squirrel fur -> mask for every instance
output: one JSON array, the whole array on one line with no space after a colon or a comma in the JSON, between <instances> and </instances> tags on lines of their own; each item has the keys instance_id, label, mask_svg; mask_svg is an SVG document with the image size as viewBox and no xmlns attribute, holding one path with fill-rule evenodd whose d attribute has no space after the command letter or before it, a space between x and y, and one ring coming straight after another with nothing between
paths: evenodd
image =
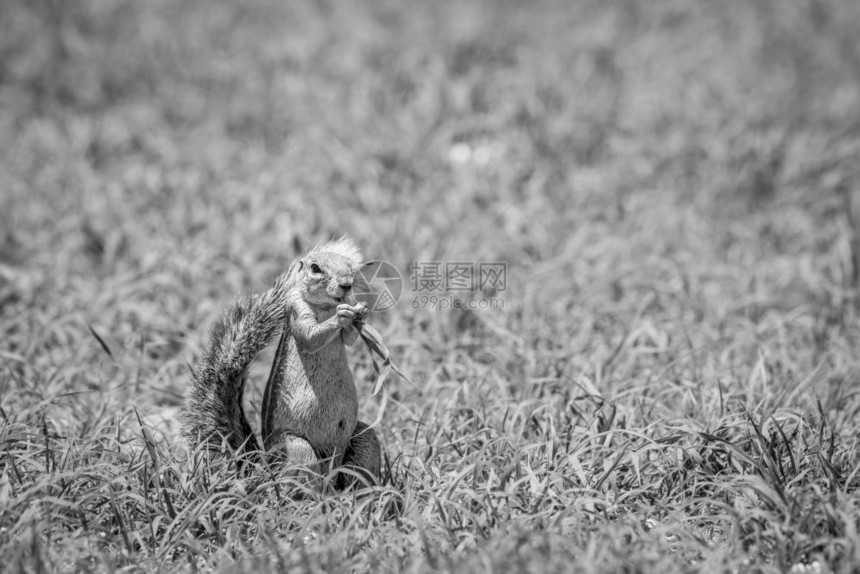
<instances>
[{"instance_id":1,"label":"squirrel fur","mask_svg":"<svg viewBox=\"0 0 860 574\"><path fill-rule=\"evenodd\" d=\"M345 348L360 337L354 322L363 318L367 306L356 302L352 289L354 276L362 264L361 253L350 239L344 237L315 247L300 257L266 292L251 298L242 298L220 318L212 330L208 347L193 370L183 415L182 434L192 447L202 443L211 450L221 450L225 445L235 453L253 455L262 451L242 409L242 397L250 365L260 352L271 343L280 330L281 336L264 393L262 416L262 435L264 448L271 458L291 467L306 467L318 473L345 466L369 481L378 480L380 471L380 447L375 432L357 418L357 395ZM340 487L351 481L350 477L342 474L337 478Z\"/></svg>"}]
</instances>

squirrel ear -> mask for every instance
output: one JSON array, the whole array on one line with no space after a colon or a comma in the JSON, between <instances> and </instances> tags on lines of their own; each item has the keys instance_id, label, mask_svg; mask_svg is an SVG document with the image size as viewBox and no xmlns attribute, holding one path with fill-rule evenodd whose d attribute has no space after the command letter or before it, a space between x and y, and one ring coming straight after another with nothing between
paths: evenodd
<instances>
[{"instance_id":1,"label":"squirrel ear","mask_svg":"<svg viewBox=\"0 0 860 574\"><path fill-rule=\"evenodd\" d=\"M297 265L297 271L301 271L303 269L304 265L304 261L302 260L298 260Z\"/></svg>"}]
</instances>

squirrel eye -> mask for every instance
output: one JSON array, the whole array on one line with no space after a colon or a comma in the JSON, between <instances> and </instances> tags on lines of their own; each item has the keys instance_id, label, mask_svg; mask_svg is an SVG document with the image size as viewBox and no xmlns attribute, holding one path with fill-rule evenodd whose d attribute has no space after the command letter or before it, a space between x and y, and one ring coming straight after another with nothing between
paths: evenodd
<instances>
[{"instance_id":1,"label":"squirrel eye","mask_svg":"<svg viewBox=\"0 0 860 574\"><path fill-rule=\"evenodd\" d=\"M311 265L311 271L314 273L321 273L322 271L320 267L316 264L315 263Z\"/></svg>"}]
</instances>

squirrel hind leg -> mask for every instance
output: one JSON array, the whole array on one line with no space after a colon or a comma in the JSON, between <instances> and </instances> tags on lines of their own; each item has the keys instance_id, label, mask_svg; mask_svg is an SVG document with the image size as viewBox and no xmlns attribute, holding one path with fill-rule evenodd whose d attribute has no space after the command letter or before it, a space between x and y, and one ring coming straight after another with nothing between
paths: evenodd
<instances>
[{"instance_id":1,"label":"squirrel hind leg","mask_svg":"<svg viewBox=\"0 0 860 574\"><path fill-rule=\"evenodd\" d=\"M338 488L344 488L354 485L374 485L379 483L381 471L381 450L380 443L374 430L369 427L366 423L359 421L351 438L348 446L344 454L342 466L353 472L340 474L337 481Z\"/></svg>"},{"instance_id":2,"label":"squirrel hind leg","mask_svg":"<svg viewBox=\"0 0 860 574\"><path fill-rule=\"evenodd\" d=\"M305 470L313 474L319 474L320 468L318 457L310 443L305 438L285 432L273 434L266 440L269 455L272 461L276 461L281 468L285 468L300 476Z\"/></svg>"}]
</instances>

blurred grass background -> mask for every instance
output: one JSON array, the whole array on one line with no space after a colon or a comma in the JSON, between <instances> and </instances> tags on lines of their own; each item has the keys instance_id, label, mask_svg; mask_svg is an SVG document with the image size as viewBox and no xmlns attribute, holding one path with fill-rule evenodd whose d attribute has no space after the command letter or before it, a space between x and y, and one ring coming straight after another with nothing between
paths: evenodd
<instances>
[{"instance_id":1,"label":"blurred grass background","mask_svg":"<svg viewBox=\"0 0 860 574\"><path fill-rule=\"evenodd\" d=\"M742 0L375 2L5 0L0 12L0 407L23 425L48 425L60 437L85 437L105 425L132 426L132 404L150 415L179 406L189 369L216 315L237 293L265 288L299 251L333 235L353 235L369 258L391 261L407 275L412 260L505 261L509 282L504 311L415 311L407 294L395 310L374 318L400 363L421 385L420 391L391 380L394 403L382 431L390 456L425 456L469 409L486 408L484 424L501 430L516 412L526 437L632 429L655 440L680 427L709 433L748 412L762 418L788 411L814 429L827 424L843 446L846 493L856 481L858 298L860 283L860 4L851 0ZM360 392L367 393L372 377L366 355L354 355ZM448 450L438 464L456 469L465 454ZM603 454L596 453L584 472L603 476ZM789 566L809 552L793 547L781 559ZM377 404L367 399L362 415L373 420ZM248 408L259 407L259 375Z\"/></svg>"}]
</instances>

